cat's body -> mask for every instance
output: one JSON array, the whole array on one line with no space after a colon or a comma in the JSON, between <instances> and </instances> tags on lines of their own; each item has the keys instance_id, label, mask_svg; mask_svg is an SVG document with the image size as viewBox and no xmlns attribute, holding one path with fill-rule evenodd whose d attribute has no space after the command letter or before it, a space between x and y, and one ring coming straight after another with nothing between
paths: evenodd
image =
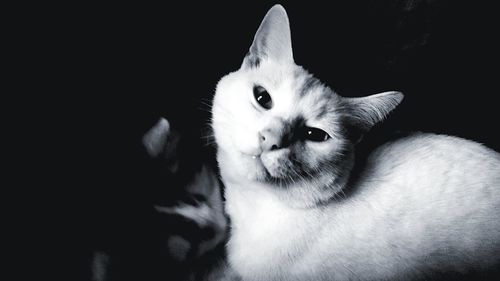
<instances>
[{"instance_id":1,"label":"cat's body","mask_svg":"<svg viewBox=\"0 0 500 281\"><path fill-rule=\"evenodd\" d=\"M266 14L240 70L226 75L218 84L213 107L213 126L218 148L217 157L225 186L226 210L231 219L231 235L227 246L230 267L244 280L407 280L440 276L445 277L497 270L500 262L500 154L479 144L454 137L429 134L415 134L387 143L374 151L363 166L353 170L355 146L363 134L395 108L402 99L401 93L389 92L362 98L342 98L294 63L287 16L282 6L275 6Z\"/></svg>"},{"instance_id":2,"label":"cat's body","mask_svg":"<svg viewBox=\"0 0 500 281\"><path fill-rule=\"evenodd\" d=\"M251 182L231 183L226 194L228 211L232 220L232 233L229 246L230 260L235 269L247 280L407 280L413 278L425 278L450 272L469 273L473 270L479 271L498 265L500 249L500 222L498 218L500 210L500 155L478 144L453 137L427 134L416 134L385 145L377 150L371 157L359 178L347 186L346 195L337 197L329 203L311 208L297 209L287 205L267 191L265 187Z\"/></svg>"}]
</instances>

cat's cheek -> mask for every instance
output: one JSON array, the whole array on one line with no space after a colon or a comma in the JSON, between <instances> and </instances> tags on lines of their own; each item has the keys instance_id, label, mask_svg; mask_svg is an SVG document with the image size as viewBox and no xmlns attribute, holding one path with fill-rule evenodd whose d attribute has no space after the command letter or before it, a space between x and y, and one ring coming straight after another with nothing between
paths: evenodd
<instances>
[{"instance_id":1,"label":"cat's cheek","mask_svg":"<svg viewBox=\"0 0 500 281\"><path fill-rule=\"evenodd\" d=\"M327 163L340 157L344 152L345 147L345 143L340 140L335 140L333 139L323 143L312 143L306 144L306 147L304 149L304 153L301 154L301 162L305 163L311 170L316 170L322 167Z\"/></svg>"},{"instance_id":2,"label":"cat's cheek","mask_svg":"<svg viewBox=\"0 0 500 281\"><path fill-rule=\"evenodd\" d=\"M258 135L253 128L248 126L244 128L240 128L230 135L232 142L232 146L239 152L249 156L259 155L261 153L261 149L259 144Z\"/></svg>"},{"instance_id":3,"label":"cat's cheek","mask_svg":"<svg viewBox=\"0 0 500 281\"><path fill-rule=\"evenodd\" d=\"M295 158L302 164L303 168L308 168L306 169L312 171L320 169L322 164L323 164L321 160L324 156L324 154L308 149L309 150L305 150Z\"/></svg>"}]
</instances>

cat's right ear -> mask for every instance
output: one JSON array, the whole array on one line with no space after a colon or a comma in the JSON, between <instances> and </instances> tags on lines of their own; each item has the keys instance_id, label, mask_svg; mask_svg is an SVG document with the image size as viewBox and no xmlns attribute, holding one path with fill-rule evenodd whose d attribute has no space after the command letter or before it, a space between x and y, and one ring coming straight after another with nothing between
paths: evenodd
<instances>
[{"instance_id":1,"label":"cat's right ear","mask_svg":"<svg viewBox=\"0 0 500 281\"><path fill-rule=\"evenodd\" d=\"M243 62L242 67L245 68L257 67L263 59L269 59L279 63L294 63L289 22L287 14L283 6L276 4L268 11L255 35L253 42L246 57Z\"/></svg>"},{"instance_id":2,"label":"cat's right ear","mask_svg":"<svg viewBox=\"0 0 500 281\"><path fill-rule=\"evenodd\" d=\"M343 107L346 111L346 114L344 115L347 127L346 130L350 139L353 143L357 143L362 139L363 135L369 131L374 125L383 121L389 113L395 109L400 104L404 97L401 92L391 91L364 97L352 98L342 98Z\"/></svg>"}]
</instances>

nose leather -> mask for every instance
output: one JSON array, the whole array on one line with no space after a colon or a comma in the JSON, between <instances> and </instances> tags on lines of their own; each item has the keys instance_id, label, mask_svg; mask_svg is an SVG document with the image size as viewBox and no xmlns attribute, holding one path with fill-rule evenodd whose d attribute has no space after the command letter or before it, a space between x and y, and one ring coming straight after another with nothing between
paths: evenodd
<instances>
[{"instance_id":1,"label":"nose leather","mask_svg":"<svg viewBox=\"0 0 500 281\"><path fill-rule=\"evenodd\" d=\"M263 151L267 151L276 150L280 148L281 148L282 144L281 137L279 136L279 132L274 131L269 129L266 129L260 132L260 146Z\"/></svg>"},{"instance_id":2,"label":"nose leather","mask_svg":"<svg viewBox=\"0 0 500 281\"><path fill-rule=\"evenodd\" d=\"M281 120L273 120L273 122L270 122L268 126L267 126L259 132L260 146L263 151L268 151L277 150L285 147L288 145L289 139L290 128L286 123Z\"/></svg>"}]
</instances>

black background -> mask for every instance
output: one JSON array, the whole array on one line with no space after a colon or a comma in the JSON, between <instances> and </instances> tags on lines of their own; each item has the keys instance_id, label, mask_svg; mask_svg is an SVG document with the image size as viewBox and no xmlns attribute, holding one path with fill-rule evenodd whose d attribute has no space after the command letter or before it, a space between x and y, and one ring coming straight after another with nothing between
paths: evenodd
<instances>
[{"instance_id":1,"label":"black background","mask_svg":"<svg viewBox=\"0 0 500 281\"><path fill-rule=\"evenodd\" d=\"M495 125L497 118L496 105L497 53L494 44L498 31L486 7L451 1L359 1L355 4L347 1L326 4L284 3L290 17L295 60L343 96L362 96L389 90L399 90L405 94L405 101L384 125L397 129L429 131L460 136L478 141L498 150L500 144ZM53 22L57 28L53 35L58 39L51 52L61 61L60 69L68 116L59 116L63 119L73 119L83 126L85 137L111 152L117 150L119 158L127 154L126 144L136 140L159 115L165 115L181 127L200 126L208 116L200 100L210 103L217 80L225 74L238 68L264 15L271 5L267 3L199 4L190 3L155 6L143 4L70 7L62 21Z\"/></svg>"},{"instance_id":2,"label":"black background","mask_svg":"<svg viewBox=\"0 0 500 281\"><path fill-rule=\"evenodd\" d=\"M238 69L252 41L260 22L272 3L194 3L190 2L155 5L142 3L92 4L43 6L43 12L36 7L27 7L30 13L37 15L35 20L18 23L26 30L18 36L27 40L20 48L26 62L26 70L38 78L23 82L37 88L36 97L24 101L29 113L42 102L49 105L43 107L44 122L37 127L37 136L52 144L50 153L60 152L63 157L57 159L58 167L46 175L55 177L59 208L54 208L65 231L59 233L74 254L84 253L101 233L100 228L110 225L102 210L118 208L123 211L122 224L134 213L125 211L141 196L141 180L144 175L140 166L144 152L139 144L142 134L161 116L165 116L180 130L196 132L207 125L209 105L218 79L227 73ZM362 96L390 90L400 90L406 95L404 101L378 130L384 132L403 130L445 133L475 140L499 151L497 90L498 68L496 42L498 30L492 8L468 1L338 1L323 4L308 2L283 3L290 18L295 61L343 96ZM69 271L82 269L75 264L64 268ZM53 141L48 126L56 131Z\"/></svg>"}]
</instances>

